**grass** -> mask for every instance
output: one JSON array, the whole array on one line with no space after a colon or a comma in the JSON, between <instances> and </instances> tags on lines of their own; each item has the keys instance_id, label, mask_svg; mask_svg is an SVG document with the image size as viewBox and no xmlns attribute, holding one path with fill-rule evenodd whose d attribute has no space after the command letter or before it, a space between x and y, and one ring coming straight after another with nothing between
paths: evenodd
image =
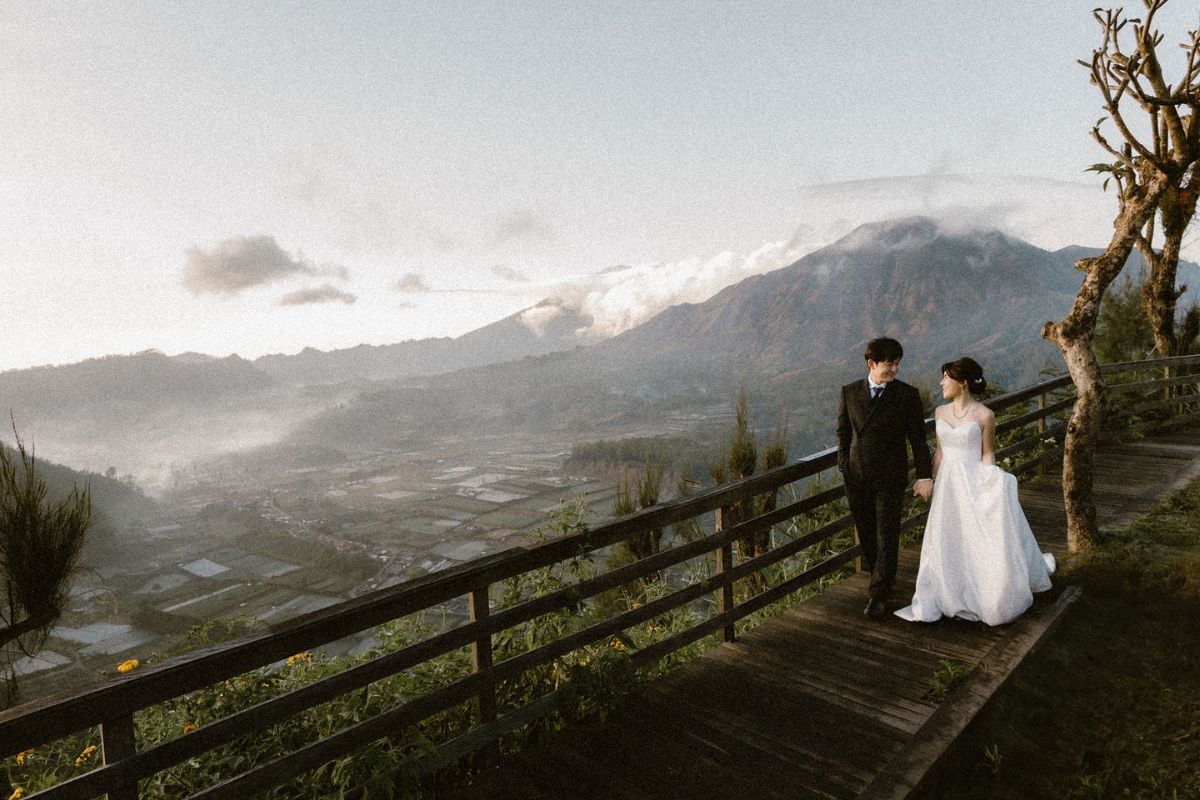
<instances>
[{"instance_id":1,"label":"grass","mask_svg":"<svg viewBox=\"0 0 1200 800\"><path fill-rule=\"evenodd\" d=\"M1065 564L1057 583L1080 585L1084 592L1049 639L1023 663L957 741L921 798L1056 798L1134 798L1138 800L1200 798L1200 478L1129 527L1105 533L1100 547Z\"/></svg>"},{"instance_id":2,"label":"grass","mask_svg":"<svg viewBox=\"0 0 1200 800\"><path fill-rule=\"evenodd\" d=\"M973 668L968 665L950 660L941 660L940 667L936 672L930 688L924 697L940 705L956 687L964 683L971 673Z\"/></svg>"}]
</instances>

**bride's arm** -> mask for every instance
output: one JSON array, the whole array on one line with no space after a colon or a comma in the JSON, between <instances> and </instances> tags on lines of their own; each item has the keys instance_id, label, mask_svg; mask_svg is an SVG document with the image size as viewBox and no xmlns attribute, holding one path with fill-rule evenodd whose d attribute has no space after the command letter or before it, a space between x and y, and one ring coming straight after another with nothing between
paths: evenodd
<instances>
[{"instance_id":1,"label":"bride's arm","mask_svg":"<svg viewBox=\"0 0 1200 800\"><path fill-rule=\"evenodd\" d=\"M982 463L989 465L995 465L996 461L993 449L993 445L996 427L994 414L990 409L984 408L980 425L982 433Z\"/></svg>"},{"instance_id":2,"label":"bride's arm","mask_svg":"<svg viewBox=\"0 0 1200 800\"><path fill-rule=\"evenodd\" d=\"M935 434L935 449L932 460L932 476L936 478L942 458L941 438ZM934 414L935 420L941 418L941 407L937 407Z\"/></svg>"}]
</instances>

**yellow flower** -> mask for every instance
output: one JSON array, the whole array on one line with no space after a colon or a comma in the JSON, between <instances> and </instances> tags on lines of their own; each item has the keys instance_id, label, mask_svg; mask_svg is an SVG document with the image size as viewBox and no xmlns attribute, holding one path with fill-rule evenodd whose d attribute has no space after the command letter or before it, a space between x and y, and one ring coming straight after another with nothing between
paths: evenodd
<instances>
[{"instance_id":1,"label":"yellow flower","mask_svg":"<svg viewBox=\"0 0 1200 800\"><path fill-rule=\"evenodd\" d=\"M127 673L138 667L141 663L136 659L131 659L122 663L118 668L118 673Z\"/></svg>"},{"instance_id":2,"label":"yellow flower","mask_svg":"<svg viewBox=\"0 0 1200 800\"><path fill-rule=\"evenodd\" d=\"M86 748L75 761L75 766L82 766L89 761L98 748L94 745L93 745Z\"/></svg>"},{"instance_id":3,"label":"yellow flower","mask_svg":"<svg viewBox=\"0 0 1200 800\"><path fill-rule=\"evenodd\" d=\"M198 729L198 726L193 723L188 722L183 729L183 734L187 734Z\"/></svg>"},{"instance_id":4,"label":"yellow flower","mask_svg":"<svg viewBox=\"0 0 1200 800\"><path fill-rule=\"evenodd\" d=\"M25 792L23 788L17 787L13 792L8 798L7 800L19 800L19 798L23 797Z\"/></svg>"},{"instance_id":5,"label":"yellow flower","mask_svg":"<svg viewBox=\"0 0 1200 800\"><path fill-rule=\"evenodd\" d=\"M34 750L32 748L17 754L16 759L17 766L21 766L25 765L27 759L33 754Z\"/></svg>"},{"instance_id":6,"label":"yellow flower","mask_svg":"<svg viewBox=\"0 0 1200 800\"><path fill-rule=\"evenodd\" d=\"M304 652L289 657L287 664L291 665L299 661L311 662L313 659L312 653Z\"/></svg>"}]
</instances>

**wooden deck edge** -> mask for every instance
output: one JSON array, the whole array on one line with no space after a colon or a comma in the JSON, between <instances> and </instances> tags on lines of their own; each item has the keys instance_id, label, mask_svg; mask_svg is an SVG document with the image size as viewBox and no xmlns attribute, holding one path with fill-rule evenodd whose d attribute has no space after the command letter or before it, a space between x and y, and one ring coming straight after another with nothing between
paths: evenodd
<instances>
[{"instance_id":1,"label":"wooden deck edge","mask_svg":"<svg viewBox=\"0 0 1200 800\"><path fill-rule=\"evenodd\" d=\"M1110 530L1127 526L1156 504L1166 495L1184 488L1200 474L1200 456L1190 462L1175 478L1161 482L1143 492L1133 503L1102 520L1100 524L1101 530Z\"/></svg>"},{"instance_id":2,"label":"wooden deck edge","mask_svg":"<svg viewBox=\"0 0 1200 800\"><path fill-rule=\"evenodd\" d=\"M1056 601L1035 615L1023 618L987 653L969 679L955 690L919 729L901 752L891 759L858 796L858 800L905 800L921 788L937 763L1023 659L1031 653L1052 631L1081 593L1080 587L1070 586L1065 589Z\"/></svg>"}]
</instances>

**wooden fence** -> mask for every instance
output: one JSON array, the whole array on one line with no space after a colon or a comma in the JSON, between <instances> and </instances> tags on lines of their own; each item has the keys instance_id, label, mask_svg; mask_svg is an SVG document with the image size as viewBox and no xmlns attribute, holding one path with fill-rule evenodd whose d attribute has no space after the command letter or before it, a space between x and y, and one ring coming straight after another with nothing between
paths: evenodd
<instances>
[{"instance_id":1,"label":"wooden fence","mask_svg":"<svg viewBox=\"0 0 1200 800\"><path fill-rule=\"evenodd\" d=\"M554 711L572 687L561 683L520 706L497 702L497 687L567 658L624 640L624 632L685 609L693 623L634 650L622 664L626 670L647 666L704 640L729 640L736 634L735 624L847 566L860 552L847 535L853 525L840 509L843 491L832 479L837 453L831 448L755 476L655 506L575 534L515 548L323 609L239 638L194 651L78 690L38 700L0 713L0 759L98 728L103 758L96 768L24 797L53 798L139 798L139 783L238 741L297 719L303 712L453 652L470 649L470 671L419 696L399 698L393 706L194 792L191 797L244 799L295 780L326 764L453 708L471 707L471 727L421 753L405 775L427 773L485 748ZM134 718L142 711L236 677L266 673L293 656L390 622L419 615L465 597L470 618L384 654L163 741L139 742ZM1058 455L1075 392L1069 377L1063 376L985 401L997 413L997 461L1015 474L1041 469ZM1198 356L1105 366L1104 370L1121 411L1110 432L1116 436L1185 421L1200 408ZM584 572L545 593L527 593L517 603L495 604L500 588L531 574L600 556L633 537L690 524L693 537L672 537L659 552L616 568ZM587 606L592 611L585 624L502 660L493 658L499 636L534 619ZM658 591L640 604L628 604L606 617L597 614L597 599L622 587L656 582ZM769 550L751 558L738 557L737 542L771 531ZM730 527L720 524L740 502L766 511ZM797 561L824 543L824 557L817 563ZM910 516L905 526L922 524L924 513Z\"/></svg>"}]
</instances>

